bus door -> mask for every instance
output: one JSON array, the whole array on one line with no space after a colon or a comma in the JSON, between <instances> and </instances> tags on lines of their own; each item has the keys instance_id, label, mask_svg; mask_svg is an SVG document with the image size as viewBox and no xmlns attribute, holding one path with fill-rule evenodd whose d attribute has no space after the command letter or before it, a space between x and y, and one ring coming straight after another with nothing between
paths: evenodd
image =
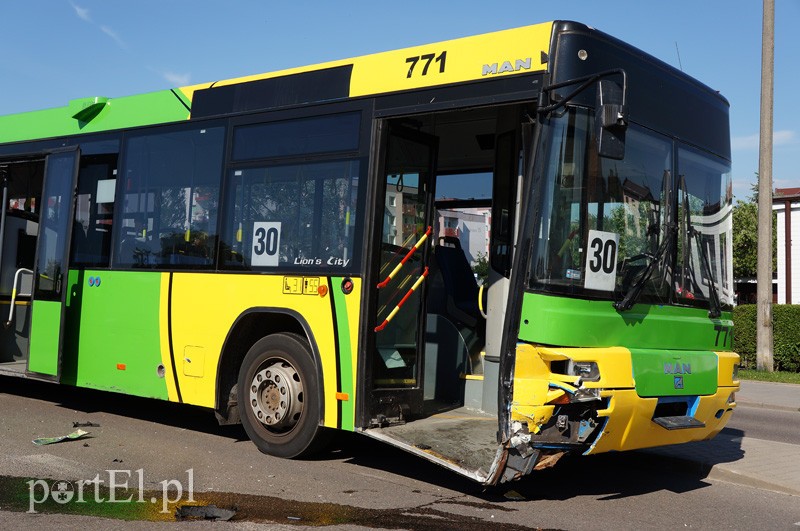
<instances>
[{"instance_id":1,"label":"bus door","mask_svg":"<svg viewBox=\"0 0 800 531\"><path fill-rule=\"evenodd\" d=\"M436 137L390 123L388 137L384 145L380 179L384 186L383 203L378 205L380 220L379 266L376 285L377 307L371 376L373 395L371 418L389 422L403 420L421 414L423 401L425 321L425 281L429 273L430 244L432 240L433 192L437 143Z\"/></svg>"},{"instance_id":2,"label":"bus door","mask_svg":"<svg viewBox=\"0 0 800 531\"><path fill-rule=\"evenodd\" d=\"M56 381L60 380L64 329L64 320L67 291L67 280L70 245L74 213L74 200L80 156L79 148L50 153L46 158L44 183L41 199L39 232L34 267L33 294L31 310L29 354L27 372L35 373L36 377Z\"/></svg>"}]
</instances>

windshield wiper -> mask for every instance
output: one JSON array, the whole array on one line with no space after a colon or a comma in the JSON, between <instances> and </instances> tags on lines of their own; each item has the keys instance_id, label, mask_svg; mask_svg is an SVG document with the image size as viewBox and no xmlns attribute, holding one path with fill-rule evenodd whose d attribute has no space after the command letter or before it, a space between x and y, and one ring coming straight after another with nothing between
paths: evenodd
<instances>
[{"instance_id":1,"label":"windshield wiper","mask_svg":"<svg viewBox=\"0 0 800 531\"><path fill-rule=\"evenodd\" d=\"M709 283L709 301L710 309L708 314L710 318L718 318L721 314L721 305L710 265L706 251L702 244L701 237L701 233L692 226L691 222L687 220L688 228L688 233L690 237L694 237L697 245L704 271Z\"/></svg>"},{"instance_id":2,"label":"windshield wiper","mask_svg":"<svg viewBox=\"0 0 800 531\"><path fill-rule=\"evenodd\" d=\"M691 221L691 212L689 202L689 195L687 189L685 176L681 175L677 186L684 191L683 206L688 238L694 238L697 245L701 263L709 283L709 305L710 307L708 315L711 318L718 318L721 314L721 305L710 265L706 251L702 244L701 233L695 229ZM690 272L692 279L699 288L694 273L694 268L690 268Z\"/></svg>"},{"instance_id":3,"label":"windshield wiper","mask_svg":"<svg viewBox=\"0 0 800 531\"><path fill-rule=\"evenodd\" d=\"M672 241L677 230L676 224L667 224L665 235L660 245L643 272L631 285L623 299L614 303L614 308L620 311L626 311L632 308L645 286L647 282L658 265L662 263L670 248L672 248Z\"/></svg>"}]
</instances>

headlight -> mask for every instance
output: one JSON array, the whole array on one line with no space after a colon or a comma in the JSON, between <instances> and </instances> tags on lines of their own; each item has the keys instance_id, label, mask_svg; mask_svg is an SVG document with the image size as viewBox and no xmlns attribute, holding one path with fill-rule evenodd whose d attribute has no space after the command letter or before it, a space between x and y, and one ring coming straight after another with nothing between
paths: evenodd
<instances>
[{"instance_id":1,"label":"headlight","mask_svg":"<svg viewBox=\"0 0 800 531\"><path fill-rule=\"evenodd\" d=\"M732 377L733 381L734 381L738 380L739 364L734 364L733 367L733 372Z\"/></svg>"},{"instance_id":2,"label":"headlight","mask_svg":"<svg viewBox=\"0 0 800 531\"><path fill-rule=\"evenodd\" d=\"M599 369L597 363L593 362L577 361L569 360L567 368L568 374L574 376L578 376L585 381L598 381L600 377Z\"/></svg>"}]
</instances>

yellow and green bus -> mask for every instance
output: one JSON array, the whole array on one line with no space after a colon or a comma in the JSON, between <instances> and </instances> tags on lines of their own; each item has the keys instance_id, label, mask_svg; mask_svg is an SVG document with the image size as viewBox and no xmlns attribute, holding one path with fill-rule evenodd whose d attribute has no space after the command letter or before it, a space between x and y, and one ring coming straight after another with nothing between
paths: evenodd
<instances>
[{"instance_id":1,"label":"yellow and green bus","mask_svg":"<svg viewBox=\"0 0 800 531\"><path fill-rule=\"evenodd\" d=\"M664 63L595 29L571 21L556 21L323 64L121 98L93 97L71 101L63 107L0 117L0 174L3 197L0 257L0 374L203 406L214 411L221 424L240 423L261 452L295 458L319 449L333 429L357 432L405 449L485 484L505 482L554 464L565 454L593 454L707 439L722 430L736 404L738 356L732 352L731 189L728 102L715 91Z\"/></svg>"}]
</instances>

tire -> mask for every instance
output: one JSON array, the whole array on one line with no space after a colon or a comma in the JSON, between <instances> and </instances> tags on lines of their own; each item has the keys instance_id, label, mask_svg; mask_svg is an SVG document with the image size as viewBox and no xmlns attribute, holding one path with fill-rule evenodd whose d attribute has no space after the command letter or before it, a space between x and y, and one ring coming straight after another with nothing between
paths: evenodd
<instances>
[{"instance_id":1,"label":"tire","mask_svg":"<svg viewBox=\"0 0 800 531\"><path fill-rule=\"evenodd\" d=\"M309 344L305 339L295 334L279 333L262 338L253 345L245 356L239 372L237 395L242 424L248 436L261 452L277 457L292 458L307 456L318 450L326 439L327 431L321 424L318 375Z\"/></svg>"}]
</instances>

